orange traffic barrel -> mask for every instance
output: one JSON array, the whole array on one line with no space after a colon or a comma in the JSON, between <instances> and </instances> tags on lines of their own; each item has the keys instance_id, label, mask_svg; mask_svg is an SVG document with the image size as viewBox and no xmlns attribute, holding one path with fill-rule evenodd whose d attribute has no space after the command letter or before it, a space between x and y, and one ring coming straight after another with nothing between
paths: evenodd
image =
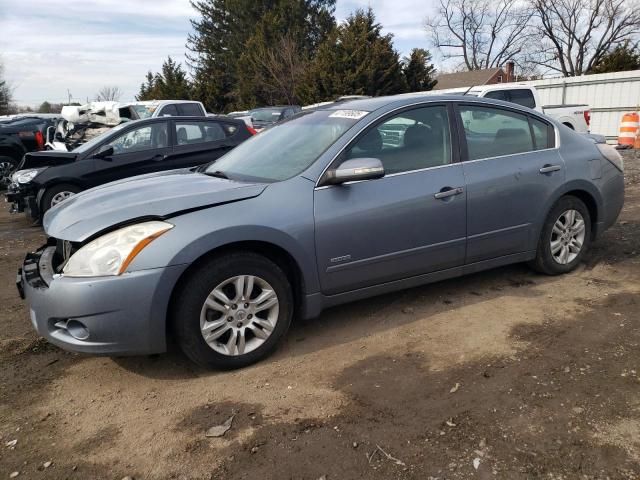
<instances>
[{"instance_id":1,"label":"orange traffic barrel","mask_svg":"<svg viewBox=\"0 0 640 480\"><path fill-rule=\"evenodd\" d=\"M631 112L633 113L628 113L623 116L620 126L618 141L618 145L633 149L636 139L636 138L640 124L639 122L640 118L637 112Z\"/></svg>"}]
</instances>

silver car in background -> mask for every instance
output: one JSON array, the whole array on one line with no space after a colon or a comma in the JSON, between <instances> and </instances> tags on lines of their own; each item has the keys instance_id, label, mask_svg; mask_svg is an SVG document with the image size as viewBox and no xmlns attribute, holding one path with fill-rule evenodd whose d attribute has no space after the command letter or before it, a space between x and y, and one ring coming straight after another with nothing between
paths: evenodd
<instances>
[{"instance_id":1,"label":"silver car in background","mask_svg":"<svg viewBox=\"0 0 640 480\"><path fill-rule=\"evenodd\" d=\"M250 364L272 352L294 318L312 318L329 306L516 262L526 262L542 273L553 275L571 271L581 262L591 242L616 221L625 197L621 157L610 147L578 134L535 111L504 102L457 96L421 96L410 95L350 101L303 113L248 140L203 171L181 170L132 178L98 187L71 197L50 210L43 220L49 243L27 256L18 277L18 287L29 303L32 325L50 342L73 351L111 355L163 353L171 335L191 359L206 367L233 368Z\"/></svg>"}]
</instances>

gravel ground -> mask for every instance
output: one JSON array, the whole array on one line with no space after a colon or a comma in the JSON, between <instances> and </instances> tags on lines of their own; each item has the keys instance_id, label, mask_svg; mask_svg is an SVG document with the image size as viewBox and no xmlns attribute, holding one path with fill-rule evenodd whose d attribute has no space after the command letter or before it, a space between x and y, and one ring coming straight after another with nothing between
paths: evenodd
<instances>
[{"instance_id":1,"label":"gravel ground","mask_svg":"<svg viewBox=\"0 0 640 480\"><path fill-rule=\"evenodd\" d=\"M31 330L27 308L14 291L15 272L25 252L43 243L42 231L1 208L0 225L0 479L19 471L18 478L55 479L211 479L360 479L600 479L640 479L640 296L640 160L632 153L627 156L627 203L618 223L594 244L584 265L570 275L552 278L534 274L521 264L334 308L314 321L295 324L281 350L262 363L240 371L222 373L199 370L178 353L136 358L96 358L67 353L46 343ZM232 427L222 438L206 438L205 431L234 415Z\"/></svg>"}]
</instances>

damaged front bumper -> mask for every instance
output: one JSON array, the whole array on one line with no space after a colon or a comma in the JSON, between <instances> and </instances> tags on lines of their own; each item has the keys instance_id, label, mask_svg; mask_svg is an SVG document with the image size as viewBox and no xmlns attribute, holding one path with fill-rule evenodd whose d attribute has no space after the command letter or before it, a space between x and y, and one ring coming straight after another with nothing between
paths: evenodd
<instances>
[{"instance_id":1,"label":"damaged front bumper","mask_svg":"<svg viewBox=\"0 0 640 480\"><path fill-rule=\"evenodd\" d=\"M5 201L11 204L10 213L20 213L24 212L30 219L35 220L39 218L38 195L37 191L31 185L22 185L15 183L11 183L7 188L5 195Z\"/></svg>"},{"instance_id":2,"label":"damaged front bumper","mask_svg":"<svg viewBox=\"0 0 640 480\"><path fill-rule=\"evenodd\" d=\"M174 285L183 268L170 267L130 272L117 276L93 277L68 277L56 273L57 265L62 262L55 240L51 239L49 244L26 256L17 278L17 286L20 296L27 301L32 325L47 341L66 350L97 355L130 355L160 353L166 350L166 314L171 291L168 285Z\"/></svg>"}]
</instances>

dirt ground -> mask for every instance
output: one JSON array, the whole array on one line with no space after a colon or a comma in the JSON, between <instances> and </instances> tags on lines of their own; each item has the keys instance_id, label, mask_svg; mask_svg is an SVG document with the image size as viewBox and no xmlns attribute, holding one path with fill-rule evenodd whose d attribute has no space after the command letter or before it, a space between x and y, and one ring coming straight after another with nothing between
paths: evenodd
<instances>
[{"instance_id":1,"label":"dirt ground","mask_svg":"<svg viewBox=\"0 0 640 480\"><path fill-rule=\"evenodd\" d=\"M324 313L318 320L296 324L278 353L256 366L232 373L198 370L177 352L150 357L112 359L88 357L64 352L42 341L32 332L27 308L14 289L15 272L25 252L41 244L43 233L20 217L11 217L3 206L0 217L0 479L19 471L18 479L209 479L490 479L640 479L640 159L628 155L626 205L618 223L593 246L585 264L572 274L553 278L534 274L523 265L516 265L343 306ZM206 430L234 416L231 429L221 438L205 438Z\"/></svg>"}]
</instances>

